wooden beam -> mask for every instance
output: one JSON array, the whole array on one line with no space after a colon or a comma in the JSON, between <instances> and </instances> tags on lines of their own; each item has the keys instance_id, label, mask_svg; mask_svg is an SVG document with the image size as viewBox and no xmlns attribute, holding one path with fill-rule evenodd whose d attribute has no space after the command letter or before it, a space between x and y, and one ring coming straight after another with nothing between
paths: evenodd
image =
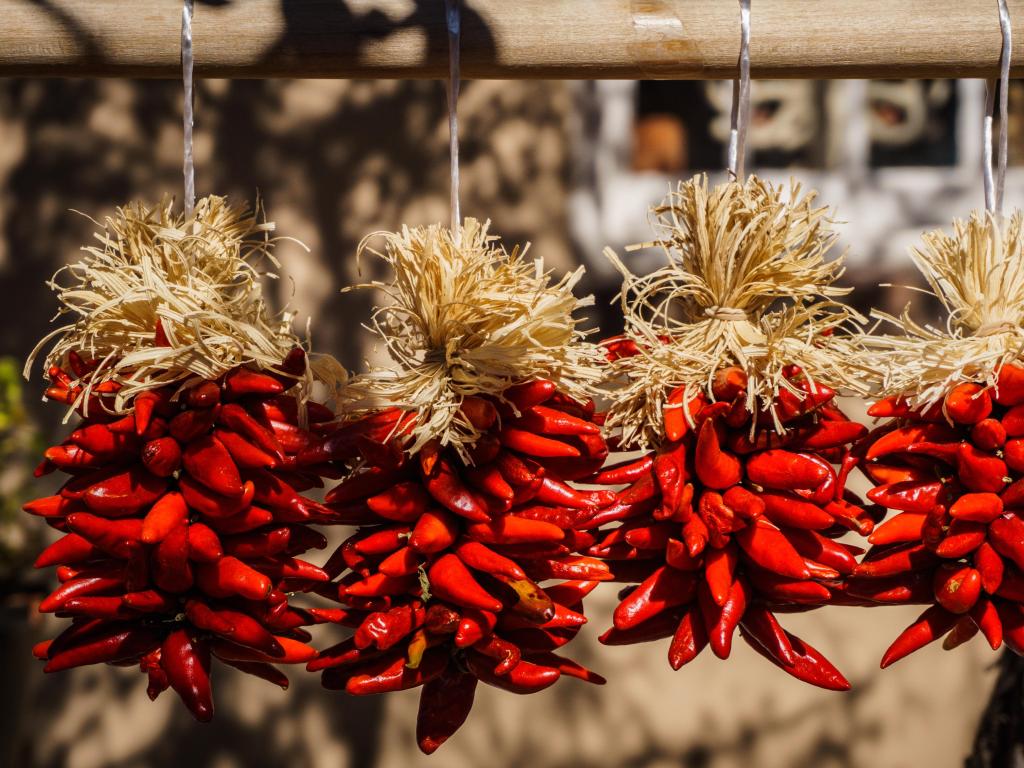
<instances>
[{"instance_id":1,"label":"wooden beam","mask_svg":"<svg viewBox=\"0 0 1024 768\"><path fill-rule=\"evenodd\" d=\"M466 78L659 78L708 79L734 76L738 52L738 3L734 0L463 0L463 71ZM442 0L196 0L194 35L197 76L249 78L296 77L439 78L445 76L447 52ZM995 76L1000 43L996 0L752 0L752 72L754 77L877 78ZM41 76L179 77L180 0L0 0L0 76ZM1024 0L1009 0L1014 23L1014 74L1024 76Z\"/></svg>"}]
</instances>

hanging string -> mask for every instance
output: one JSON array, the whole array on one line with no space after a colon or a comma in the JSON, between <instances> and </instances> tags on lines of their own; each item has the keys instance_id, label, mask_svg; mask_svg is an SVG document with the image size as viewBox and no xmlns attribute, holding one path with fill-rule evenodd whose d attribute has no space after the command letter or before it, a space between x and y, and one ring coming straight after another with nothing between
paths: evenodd
<instances>
[{"instance_id":1,"label":"hanging string","mask_svg":"<svg viewBox=\"0 0 1024 768\"><path fill-rule=\"evenodd\" d=\"M459 153L457 106L460 83L460 37L461 33L460 0L445 0L446 14L449 48L449 73L447 85L447 101L449 132L451 229L454 233L458 233L461 220L460 206Z\"/></svg>"},{"instance_id":2,"label":"hanging string","mask_svg":"<svg viewBox=\"0 0 1024 768\"><path fill-rule=\"evenodd\" d=\"M983 173L986 207L989 212L998 215L1002 214L1008 156L1008 107L1009 85L1012 50L1012 29L1006 0L997 0L1001 32L1000 74L998 80L1000 125L999 130L997 166L993 180L993 130L996 107L995 98L998 82L994 79L989 79L986 83L986 111L983 130Z\"/></svg>"},{"instance_id":3,"label":"hanging string","mask_svg":"<svg viewBox=\"0 0 1024 768\"><path fill-rule=\"evenodd\" d=\"M184 186L184 208L186 217L191 217L195 202L195 174L193 152L193 114L194 108L193 65L192 21L194 0L184 0L182 12L181 43L181 56L184 92L183 123L184 133L184 159L183 164Z\"/></svg>"},{"instance_id":4,"label":"hanging string","mask_svg":"<svg viewBox=\"0 0 1024 768\"><path fill-rule=\"evenodd\" d=\"M744 161L747 129L749 122L750 100L750 12L751 0L739 0L740 12L741 43L739 62L739 78L733 82L733 93L730 132L728 151L728 169L734 179L741 180L744 176Z\"/></svg>"}]
</instances>

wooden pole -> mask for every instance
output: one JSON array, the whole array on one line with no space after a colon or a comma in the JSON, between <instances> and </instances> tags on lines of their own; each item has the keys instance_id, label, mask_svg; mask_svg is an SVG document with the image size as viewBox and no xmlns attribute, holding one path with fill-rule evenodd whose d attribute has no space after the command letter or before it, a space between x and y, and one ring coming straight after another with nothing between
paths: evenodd
<instances>
[{"instance_id":1,"label":"wooden pole","mask_svg":"<svg viewBox=\"0 0 1024 768\"><path fill-rule=\"evenodd\" d=\"M462 68L466 78L660 78L705 79L734 77L739 52L738 5L734 0L464 0ZM447 47L442 0L199 0L196 5L194 32L197 77L309 77L440 78L446 75ZM987 77L996 75L1000 38L995 0L756 0L753 9L751 58L753 77L860 78ZM0 0L0 76L90 76L179 78L180 0ZM1010 0L1015 29L1014 76L1024 76L1024 0Z\"/></svg>"}]
</instances>

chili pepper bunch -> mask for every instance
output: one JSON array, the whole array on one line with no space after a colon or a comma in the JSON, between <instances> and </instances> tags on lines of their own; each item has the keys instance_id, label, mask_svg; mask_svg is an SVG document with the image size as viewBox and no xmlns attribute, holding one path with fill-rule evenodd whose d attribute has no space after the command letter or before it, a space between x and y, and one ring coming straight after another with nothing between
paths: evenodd
<instances>
[{"instance_id":1,"label":"chili pepper bunch","mask_svg":"<svg viewBox=\"0 0 1024 768\"><path fill-rule=\"evenodd\" d=\"M323 620L317 611L292 607L287 594L329 580L321 569L297 557L327 544L310 526L328 511L300 493L320 483L321 468L300 465L298 451L318 439L301 425L305 413L314 428L333 417L330 410L302 400L309 373L305 354L288 331L271 327L262 304L253 257L268 247L261 225L243 209L228 207L221 197L200 200L193 218L173 217L169 205L128 207L106 223L99 248L70 269L77 281L60 289L65 312L77 314L48 357L49 399L68 405L82 420L65 441L46 450L37 476L59 470L71 476L54 495L30 501L25 508L63 534L38 557L36 567L56 566L60 583L39 608L72 621L58 636L34 649L48 673L99 662L138 667L148 675L150 698L172 687L199 721L212 718L211 657L286 688L289 680L274 664L305 663L317 655L303 626ZM233 346L233 354L209 354L202 335L213 345Z\"/></svg>"},{"instance_id":2,"label":"chili pepper bunch","mask_svg":"<svg viewBox=\"0 0 1024 768\"><path fill-rule=\"evenodd\" d=\"M875 514L844 488L856 461L850 445L867 431L847 418L834 402L838 386L864 390L853 355L856 339L833 334L857 317L831 302L840 266L823 258L835 239L822 210L793 188L786 203L780 191L755 178L708 188L706 178L687 181L656 211L670 265L636 279L612 253L626 280L621 298L627 332L605 343L610 365L608 428L619 431L623 445L645 447L645 454L602 471L592 479L598 483L625 485L615 503L597 512L584 526L599 529L600 539L587 553L608 559L615 579L639 584L625 590L603 643L615 645L670 637L669 662L676 670L708 647L721 659L729 656L735 629L756 651L794 677L828 689L847 689L847 680L816 649L781 628L775 612L813 609L834 601L836 588L855 569L858 549L834 540L848 530L869 533ZM783 308L771 307L782 296L791 299Z\"/></svg>"},{"instance_id":3,"label":"chili pepper bunch","mask_svg":"<svg viewBox=\"0 0 1024 768\"><path fill-rule=\"evenodd\" d=\"M1020 212L1004 222L991 215L973 214L967 222L955 221L953 234L929 233L913 256L950 315L945 332L917 326L906 311L900 319L877 313L880 318L896 324L904 334L874 339L884 396L869 409L869 415L886 420L858 447L863 470L876 486L868 495L873 501L896 513L869 538L872 546L847 587L851 598L884 603L921 603L930 607L894 641L881 660L883 668L942 636L948 650L981 633L994 650L1004 643L1015 652L1024 653L1024 365L1019 359L1024 315L1024 279L1022 221Z\"/></svg>"},{"instance_id":4,"label":"chili pepper bunch","mask_svg":"<svg viewBox=\"0 0 1024 768\"><path fill-rule=\"evenodd\" d=\"M585 621L582 600L598 581L610 578L608 567L598 559L574 554L594 541L575 526L615 498L613 493L578 491L566 481L594 474L609 455L586 385L600 377L598 348L584 343L571 314L582 302L571 295L576 276L551 286L547 273L496 246L483 228L471 219L456 233L435 226L388 236L383 257L395 273L384 287L395 303L378 311L379 329L397 365L354 379L346 391L384 404L326 436L321 447L331 459L356 470L326 497L336 521L359 526L332 556L324 569L338 580L315 591L344 605L338 621L356 631L307 666L321 671L324 686L360 695L422 687L416 737L423 752L432 753L467 719L479 681L517 694L534 693L567 676L601 684L604 679L556 652L576 635Z\"/></svg>"}]
</instances>

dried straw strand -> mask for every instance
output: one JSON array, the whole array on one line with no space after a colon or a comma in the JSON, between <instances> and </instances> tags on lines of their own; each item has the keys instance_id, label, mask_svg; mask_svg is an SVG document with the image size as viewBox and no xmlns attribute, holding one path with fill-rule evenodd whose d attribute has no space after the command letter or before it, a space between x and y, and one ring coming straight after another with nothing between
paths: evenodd
<instances>
[{"instance_id":1,"label":"dried straw strand","mask_svg":"<svg viewBox=\"0 0 1024 768\"><path fill-rule=\"evenodd\" d=\"M922 245L911 250L912 259L927 281L931 293L940 301L947 315L944 329L912 320L909 303L899 317L875 310L871 317L896 327L898 333L869 338L881 396L903 395L915 406L926 407L939 401L952 386L965 381L982 381L995 385L999 367L1024 355L1024 227L1024 214L1017 210L1008 220L989 213L974 211L967 220L954 220L951 235L937 229L923 235Z\"/></svg>"},{"instance_id":2,"label":"dried straw strand","mask_svg":"<svg viewBox=\"0 0 1024 768\"><path fill-rule=\"evenodd\" d=\"M781 387L803 396L783 375L784 367L797 364L813 382L865 393L864 370L857 356L860 315L835 300L850 291L833 284L843 274L842 257L826 262L826 256L837 240L826 208L814 206L815 193L802 194L800 186L792 183L787 192L751 175L744 183L730 182L711 187L703 174L683 183L652 211L659 240L636 247L662 246L669 264L644 277L635 277L611 249L605 253L624 277L619 297L625 319L625 335L637 343L641 354L611 363L608 426L622 431L623 444L644 447L661 442L666 396L677 387L686 387L685 401L703 391L710 397L714 372L729 365L740 366L748 375L747 408L774 411L773 402ZM784 429L776 417L775 429Z\"/></svg>"},{"instance_id":3,"label":"dried straw strand","mask_svg":"<svg viewBox=\"0 0 1024 768\"><path fill-rule=\"evenodd\" d=\"M387 405L417 412L410 452L416 452L432 439L454 446L463 456L480 433L459 414L463 397L482 394L498 397L512 384L539 378L551 379L571 397L589 398L602 376L602 356L597 346L586 342L575 312L593 303L592 297L578 298L572 293L583 274L582 266L556 282L541 260L527 261L517 246L509 253L488 230L489 225L470 218L456 231L437 225L373 234L360 243L359 253L367 252L383 260L391 270L391 279L357 286L379 288L391 302L374 310L370 329L384 344L394 364L354 377L347 389L350 412ZM371 248L368 241L377 236L385 238L382 252Z\"/></svg>"},{"instance_id":4,"label":"dried straw strand","mask_svg":"<svg viewBox=\"0 0 1024 768\"><path fill-rule=\"evenodd\" d=\"M79 402L100 382L113 381L122 385L113 405L116 412L130 408L132 397L142 391L200 377L211 380L242 364L263 369L276 367L299 340L291 329L292 314L272 315L265 301L261 279L278 277L263 265L280 266L272 254L274 223L262 220L260 206L252 213L247 206L231 206L224 197L212 196L199 200L191 217L174 213L171 199L152 206L137 202L118 209L94 236L100 245L83 247L83 259L58 271L49 283L61 305L56 317L72 319L43 338L28 357L24 372L27 377L35 360L54 339L44 365L65 367L69 351L102 362L89 378ZM167 346L153 344L158 323L162 325ZM307 372L302 383L307 388L312 376Z\"/></svg>"}]
</instances>

